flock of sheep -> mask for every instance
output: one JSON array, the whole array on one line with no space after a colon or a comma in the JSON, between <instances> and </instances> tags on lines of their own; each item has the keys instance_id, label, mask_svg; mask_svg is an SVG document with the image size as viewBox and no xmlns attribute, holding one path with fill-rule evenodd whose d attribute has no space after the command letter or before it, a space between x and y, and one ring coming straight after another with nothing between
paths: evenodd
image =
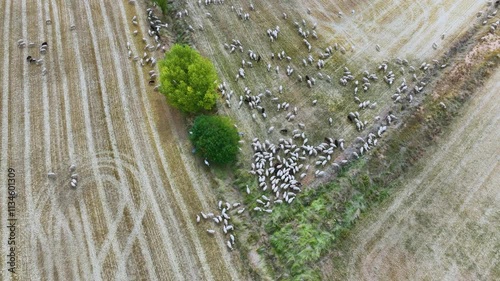
<instances>
[{"instance_id":1,"label":"flock of sheep","mask_svg":"<svg viewBox=\"0 0 500 281\"><path fill-rule=\"evenodd\" d=\"M127 45L128 58L135 62L138 62L141 67L148 66L152 68L148 73L149 77L148 84L152 86L155 85L158 75L154 69L158 60L155 56L155 51L161 50L162 52L166 52L166 47L162 44L160 34L160 30L168 28L168 24L161 21L158 17L154 15L152 7L146 10L147 16L147 23L149 27L147 32L149 37L153 38L154 42L149 42L149 40L145 37L142 38L142 42L145 44L142 56L133 54L130 42L127 42L126 47ZM137 16L133 16L131 21L134 26L138 26L139 25ZM139 30L135 30L131 33L135 36L139 35ZM155 91L158 91L160 85L156 85L154 88ZM134 2L129 2L130 4L134 4Z\"/></svg>"},{"instance_id":2,"label":"flock of sheep","mask_svg":"<svg viewBox=\"0 0 500 281\"><path fill-rule=\"evenodd\" d=\"M23 48L32 48L37 47L35 43L30 41L27 39L19 39L17 42L17 46L22 49ZM26 58L26 59L29 64L34 64L38 66L41 66L44 62L43 58L35 58L34 56L30 55ZM40 55L44 55L47 53L48 47L48 43L46 42L42 42L39 48L39 51ZM47 73L47 69L43 66L41 72L44 77ZM69 28L70 31L75 31L76 27L73 23ZM46 19L45 23L50 26L52 23L51 19Z\"/></svg>"},{"instance_id":3,"label":"flock of sheep","mask_svg":"<svg viewBox=\"0 0 500 281\"><path fill-rule=\"evenodd\" d=\"M445 61L434 60L430 63L422 62L419 67L412 66L407 59L397 58L391 61L385 60L372 71L364 70L360 73L353 73L345 66L343 74L338 80L340 85L348 89L353 87L353 109L346 117L362 135L357 137L350 147L346 149L343 138L326 137L322 143L315 145L310 144L303 123L297 123L289 138L280 137L277 143L273 143L270 138L263 141L255 137L251 144L253 151L253 159L249 173L256 176L261 195L256 201L257 205L252 211L258 212L271 213L274 205L284 203L291 204L302 187L301 181L311 172L316 177L322 177L329 170L338 169L350 159L355 159L370 151L373 147L377 146L378 140L398 118L391 110L382 116L376 116L373 122L362 120L360 111L376 108L377 103L361 97L361 93L369 92L371 85L378 82L378 75L383 76L383 81L389 85L400 82L391 97L394 103L414 103L415 97L423 94L428 81L427 74L432 70L439 70L449 66ZM331 75L322 72L330 57L336 52L346 55L346 47L338 44L321 48L316 57L312 52L315 43L318 39L317 23L309 24L304 19L292 22L305 45L303 58L289 56L284 50L266 55L257 53L250 48L246 48L238 38L224 44L224 49L231 55L241 57L241 66L236 70L235 80L246 79L256 64L263 63L268 72L274 71L279 79L280 66L285 69L287 77L291 79L295 76L298 82L303 83L310 89L320 80L333 84ZM275 89L266 88L261 92L254 93L247 85L238 90L231 90L227 82L223 82L217 87L228 108L240 109L245 104L252 119L256 121L259 114L265 120L270 114L288 111L282 124L293 123L300 110L283 99L284 86L280 85ZM250 4L248 12L232 6L231 10L242 20L250 20L255 7ZM280 38L280 26L268 28L264 33L272 44ZM304 66L313 69L306 75L299 74L289 62L301 60ZM225 4L223 0L205 0L205 6ZM274 110L267 110L263 102L267 98L275 106ZM344 151L337 159L333 159L333 154L336 149ZM271 136L277 130L272 126L266 131ZM287 128L282 128L278 130L284 136L289 133ZM287 21L289 16L282 12L282 20ZM380 52L382 47L375 43L375 50ZM491 27L492 33L499 23L493 23ZM234 105L232 96L239 96L236 100L237 106ZM438 49L438 43L432 43L432 49ZM406 81L405 74L411 75L411 81ZM331 127L334 121L330 116L328 123ZM211 13L206 12L208 20L212 19ZM440 101L441 108L446 109L446 105ZM496 10L489 15L490 19L496 14ZM317 105L318 101L313 99L312 106ZM203 3L198 0L198 6L203 8ZM439 39L444 40L446 35L442 34ZM344 15L339 11L339 18ZM203 31L202 24L198 30ZM306 13L312 14L309 8ZM328 169L328 164L334 168ZM251 191L247 186L247 193Z\"/></svg>"},{"instance_id":4,"label":"flock of sheep","mask_svg":"<svg viewBox=\"0 0 500 281\"><path fill-rule=\"evenodd\" d=\"M226 242L227 247L232 250L235 243L234 229L235 231L234 225L230 224L231 216L229 216L230 212L238 215L242 214L245 210L245 208L240 207L241 203L234 203L232 204L228 202L223 203L222 201L218 201L218 210L220 210L220 214L215 214L211 212L208 213L200 212L200 214L196 216L197 223L200 223L201 219L215 223L215 225L222 225L222 230L225 235L229 235L229 238ZM211 228L206 230L208 234L212 235L217 232ZM241 208L237 209L239 207Z\"/></svg>"}]
</instances>

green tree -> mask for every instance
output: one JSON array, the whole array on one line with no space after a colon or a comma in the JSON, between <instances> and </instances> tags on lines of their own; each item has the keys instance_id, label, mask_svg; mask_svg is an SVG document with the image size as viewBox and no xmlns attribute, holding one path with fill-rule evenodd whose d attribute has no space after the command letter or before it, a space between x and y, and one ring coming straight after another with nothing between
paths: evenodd
<instances>
[{"instance_id":1,"label":"green tree","mask_svg":"<svg viewBox=\"0 0 500 281\"><path fill-rule=\"evenodd\" d=\"M213 65L208 59L201 56L197 51L186 45L181 45L175 44L160 62L160 74L159 78L161 83L160 92L164 94L171 105L186 113L197 113L211 110L215 106L217 95L216 91L217 79L217 74Z\"/></svg>"},{"instance_id":2,"label":"green tree","mask_svg":"<svg viewBox=\"0 0 500 281\"><path fill-rule=\"evenodd\" d=\"M196 118L190 133L190 138L198 153L212 163L219 164L225 164L232 163L237 159L239 135L236 129L233 125L230 118L221 116L213 116L201 115Z\"/></svg>"}]
</instances>

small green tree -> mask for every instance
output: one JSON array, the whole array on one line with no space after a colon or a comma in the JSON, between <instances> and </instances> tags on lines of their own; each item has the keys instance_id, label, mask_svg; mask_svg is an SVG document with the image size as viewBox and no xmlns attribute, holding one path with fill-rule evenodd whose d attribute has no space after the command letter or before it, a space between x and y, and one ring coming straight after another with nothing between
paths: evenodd
<instances>
[{"instance_id":1,"label":"small green tree","mask_svg":"<svg viewBox=\"0 0 500 281\"><path fill-rule=\"evenodd\" d=\"M159 64L160 68L160 74L159 78L161 83L160 92L164 94L171 105L186 113L197 113L211 110L215 106L217 95L216 91L217 79L217 74L213 65L208 59L201 56L197 51L186 45L181 45L175 44Z\"/></svg>"},{"instance_id":2,"label":"small green tree","mask_svg":"<svg viewBox=\"0 0 500 281\"><path fill-rule=\"evenodd\" d=\"M234 162L236 159L238 148L239 135L236 129L233 125L230 118L221 116L211 116L201 115L195 119L193 126L190 133L190 138L198 153L210 162L217 164L226 164Z\"/></svg>"}]
</instances>

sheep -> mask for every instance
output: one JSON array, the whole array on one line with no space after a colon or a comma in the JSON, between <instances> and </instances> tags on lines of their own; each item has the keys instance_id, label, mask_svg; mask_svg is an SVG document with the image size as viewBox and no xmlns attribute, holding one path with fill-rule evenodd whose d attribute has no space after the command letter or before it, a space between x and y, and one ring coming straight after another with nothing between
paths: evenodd
<instances>
[{"instance_id":1,"label":"sheep","mask_svg":"<svg viewBox=\"0 0 500 281\"><path fill-rule=\"evenodd\" d=\"M215 232L215 230L209 229L207 229L207 233L212 234L216 233Z\"/></svg>"},{"instance_id":2,"label":"sheep","mask_svg":"<svg viewBox=\"0 0 500 281\"><path fill-rule=\"evenodd\" d=\"M19 48L23 48L26 47L26 43L23 39L19 39L17 42L17 44Z\"/></svg>"}]
</instances>

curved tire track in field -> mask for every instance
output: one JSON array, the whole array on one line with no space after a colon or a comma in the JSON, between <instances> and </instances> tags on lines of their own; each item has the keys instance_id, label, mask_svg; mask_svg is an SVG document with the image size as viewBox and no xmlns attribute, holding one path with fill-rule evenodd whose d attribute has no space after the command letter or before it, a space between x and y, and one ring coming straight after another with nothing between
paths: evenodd
<instances>
[{"instance_id":1,"label":"curved tire track in field","mask_svg":"<svg viewBox=\"0 0 500 281\"><path fill-rule=\"evenodd\" d=\"M106 96L104 99L104 110L107 117L106 120L108 125L109 135L111 139L112 147L116 147L116 140L113 139L114 135L112 124L110 118L109 107ZM98 66L99 74L99 82L104 96L106 92L106 86L103 81L104 73L102 69L101 62ZM113 250L115 254L119 257L120 255L120 251L118 246L113 239L107 239L113 241ZM151 274L151 259L145 255L145 260L148 261L148 267ZM95 43L94 45L94 49L96 53L96 57L99 58L99 52L97 48ZM120 170L118 172L122 180L127 179L123 175ZM96 263L100 263L97 259L99 256L96 251L93 255L96 257ZM103 194L104 193L100 193L101 199L102 200L106 199ZM98 269L94 274L101 274L100 269ZM142 247L145 248L144 240L141 240ZM108 226L111 224L111 219L109 217ZM96 168L100 167L96 162ZM79 50L74 53L79 54ZM92 24L90 21L89 25L92 26ZM117 272L122 274L125 272ZM104 204L105 201L100 201ZM96 39L94 36L94 43ZM78 41L76 45L78 47ZM90 150L89 153L93 153ZM107 208L104 205L103 208ZM91 160L94 162L95 160ZM99 188L100 190L103 188Z\"/></svg>"},{"instance_id":2,"label":"curved tire track in field","mask_svg":"<svg viewBox=\"0 0 500 281\"><path fill-rule=\"evenodd\" d=\"M61 85L62 90L56 91L56 95L61 94L63 102L64 112L64 124L66 131L65 135L67 139L66 143L69 163L75 163L75 150L74 137L72 125L71 107L69 98L70 92L68 86L68 80L66 75L64 75L64 67L66 59L63 49L61 31L63 25L59 19L58 9L54 0L52 0L48 3L54 12L50 17L53 23L55 37L51 38L54 44L56 52L51 52L52 57L57 55L58 75L55 74L56 70L51 70L55 73L50 76L54 78L52 83ZM77 229L73 232L68 225L70 221L65 222L57 220L57 228L63 227L65 231L64 239L59 236L55 236L55 241L67 242L69 250L77 250L70 245L75 245L77 237L81 237L81 232L79 233ZM72 279L77 280L79 279L78 267L80 266L84 272L90 272L90 266L88 257L85 253L84 255L80 255L79 260L76 255L71 255L70 259ZM56 244L56 247L62 252L63 245ZM74 218L69 212L65 218ZM65 157L61 156L58 161L62 161ZM79 70L83 73L80 62ZM60 137L63 133L59 131L58 136ZM67 182L61 186L69 186ZM60 214L56 216L60 218L64 216ZM61 115L56 115L57 121ZM71 18L71 12L67 15ZM61 80L56 81L57 77ZM56 100L60 100L57 96ZM62 264L59 260L58 264ZM56 232L60 235L59 231ZM61 212L57 210L59 214Z\"/></svg>"},{"instance_id":3,"label":"curved tire track in field","mask_svg":"<svg viewBox=\"0 0 500 281\"><path fill-rule=\"evenodd\" d=\"M145 167L145 162L142 156L142 153L138 151L139 147L140 147L136 138L137 134L134 132L134 128L127 123L126 128L132 144L132 149L134 157L137 161L139 171L139 175L141 175L141 182L145 183L143 186L148 198L151 202L155 218L160 225L160 229L165 248L175 245L179 245L179 243L173 243L167 240L169 236L173 239L179 239L181 234L177 228L174 229L174 234L169 235L165 221L165 217L163 217L155 198L156 198L152 188L152 182L147 175ZM113 63L115 68L121 102L123 106L125 119L128 120L133 120L129 103L124 95L126 94L125 84L121 75L120 70L122 70L120 58L117 53L116 46L113 41L110 45L113 56ZM182 276L182 272L179 267L179 262L175 261L177 256L173 255L167 250L171 264L176 275L178 276ZM105 15L105 9L100 1L102 14L104 20L104 24L107 35L113 38L113 34L109 28L109 21ZM175 216L169 206L163 206L169 213L166 219L171 223L175 225L178 224ZM91 18L90 6L86 2L85 6L88 18ZM155 177L157 187L162 186L158 177ZM189 259L190 257L184 252L184 248L180 248L185 258ZM193 267L188 269L194 278ZM93 23L91 23L91 31L93 31L94 27ZM96 39L95 35L92 36Z\"/></svg>"},{"instance_id":4,"label":"curved tire track in field","mask_svg":"<svg viewBox=\"0 0 500 281\"><path fill-rule=\"evenodd\" d=\"M75 43L73 45L74 54L76 55L77 65L77 69L79 74L80 80L79 88L82 89L81 94L81 103L84 115L85 135L88 146L87 152L91 155L95 149L94 139L92 127L90 122L91 118L87 93L87 87L85 79L86 75L83 69L81 60L78 54L80 54L78 37L73 32L73 39ZM96 250L94 244L89 242L87 243L90 257L92 264L93 276L94 280L101 280L100 269L102 265L98 262ZM100 192L104 188L101 180L98 176L98 167L96 161L92 161L93 175L96 180L97 188ZM84 225L90 225L93 220L89 219L88 216L83 216L86 212L82 209L82 218ZM109 223L111 219L110 216L109 211L104 205L103 207L105 220ZM84 227L88 241L93 241L92 232L88 231L89 227ZM118 247L115 242L114 247L115 253L119 253ZM66 8L70 15L75 10ZM98 193L102 197L102 192ZM82 204L80 202L80 207L82 208Z\"/></svg>"}]
</instances>

